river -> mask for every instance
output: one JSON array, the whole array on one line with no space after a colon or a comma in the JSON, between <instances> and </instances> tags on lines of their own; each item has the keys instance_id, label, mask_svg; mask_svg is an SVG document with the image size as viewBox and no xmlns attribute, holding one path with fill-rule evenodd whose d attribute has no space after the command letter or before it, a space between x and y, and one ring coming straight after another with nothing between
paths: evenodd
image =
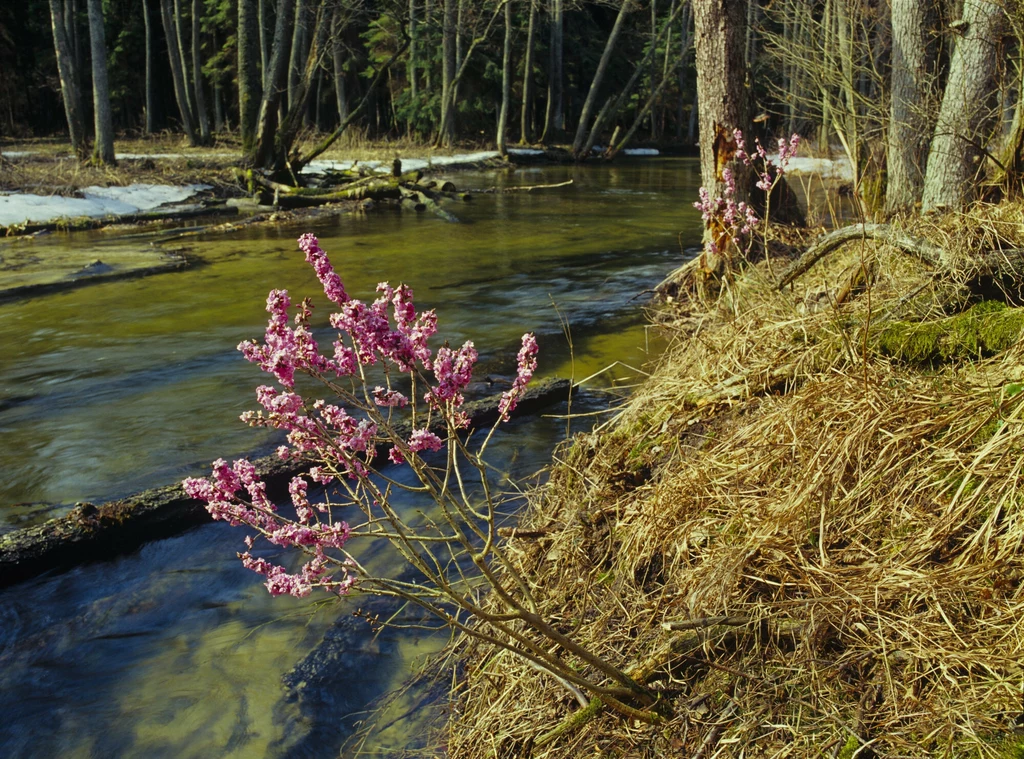
<instances>
[{"instance_id":1,"label":"river","mask_svg":"<svg viewBox=\"0 0 1024 759\"><path fill-rule=\"evenodd\" d=\"M541 346L541 375L586 377L619 361L590 385L627 384L653 348L636 303L681 259L681 247L699 242L700 220L693 206L700 170L693 159L655 159L600 165L529 168L512 173L464 172L453 175L461 190L502 183L531 185L575 180L571 187L530 193L478 194L472 202L449 207L463 223L385 209L303 225L161 241L165 247L184 247L195 262L190 268L131 281L110 282L0 305L0 532L62 514L77 500L101 501L206 471L210 460L267 448L274 440L239 423L238 414L254 405L252 389L262 378L234 349L239 341L263 334L266 291L283 286L296 298L318 294L318 284L294 242L301 232L314 231L355 297L370 297L378 280L404 281L414 288L418 306L437 308L441 335L455 344L472 338L491 374L507 373L520 334L535 330ZM122 557L0 590L0 755L7 757L95 757L335 756L361 709L406 677L423 653L437 648L443 638L422 631L388 630L375 638L352 613L362 601L270 598L254 575L239 566L240 530L212 523ZM521 479L543 467L566 428L564 419L538 417L511 423L491 448L494 467ZM75 237L70 244L94 247L98 258L122 245L152 245L156 238L97 233ZM411 739L401 730L376 740L401 745ZM572 330L571 352L559 324L563 316ZM38 255L61 241L42 239Z\"/></svg>"}]
</instances>

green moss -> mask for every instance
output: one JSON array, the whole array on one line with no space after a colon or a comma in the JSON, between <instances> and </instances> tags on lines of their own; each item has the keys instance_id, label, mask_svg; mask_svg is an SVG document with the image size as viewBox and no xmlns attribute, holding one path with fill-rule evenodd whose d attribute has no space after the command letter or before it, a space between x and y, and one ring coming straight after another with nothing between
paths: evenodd
<instances>
[{"instance_id":1,"label":"green moss","mask_svg":"<svg viewBox=\"0 0 1024 759\"><path fill-rule=\"evenodd\" d=\"M879 352L907 363L932 365L960 360L973 360L997 354L1016 343L1024 332L1024 309L1010 309L999 301L985 301L956 316L929 322L893 322L887 325L878 336L876 344Z\"/></svg>"},{"instance_id":2,"label":"green moss","mask_svg":"<svg viewBox=\"0 0 1024 759\"><path fill-rule=\"evenodd\" d=\"M836 759L851 759L861 744L858 739L851 735L847 740L838 754Z\"/></svg>"}]
</instances>

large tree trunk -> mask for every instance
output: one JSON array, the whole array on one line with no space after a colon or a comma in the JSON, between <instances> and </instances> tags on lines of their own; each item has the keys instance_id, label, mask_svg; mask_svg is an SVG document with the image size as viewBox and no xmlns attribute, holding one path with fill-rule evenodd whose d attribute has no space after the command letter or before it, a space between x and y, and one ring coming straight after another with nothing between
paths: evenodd
<instances>
[{"instance_id":1,"label":"large tree trunk","mask_svg":"<svg viewBox=\"0 0 1024 759\"><path fill-rule=\"evenodd\" d=\"M148 136L155 131L154 101L154 87L152 67L153 63L152 38L152 27L151 14L149 6L149 0L142 0L145 36L145 132Z\"/></svg>"},{"instance_id":2,"label":"large tree trunk","mask_svg":"<svg viewBox=\"0 0 1024 759\"><path fill-rule=\"evenodd\" d=\"M260 37L262 33L258 26L262 20L254 0L238 0L238 27L237 31L238 67L239 124L243 153L249 152L252 148L255 140L257 122L262 98L262 83L258 67L261 52Z\"/></svg>"},{"instance_id":3,"label":"large tree trunk","mask_svg":"<svg viewBox=\"0 0 1024 759\"><path fill-rule=\"evenodd\" d=\"M497 148L501 156L507 156L506 148L508 115L511 97L511 90L512 68L511 62L512 32L512 0L506 0L504 19L505 27L504 32L502 78L502 96L496 136Z\"/></svg>"},{"instance_id":4,"label":"large tree trunk","mask_svg":"<svg viewBox=\"0 0 1024 759\"><path fill-rule=\"evenodd\" d=\"M621 6L612 30L607 40L592 81L580 115L573 143L572 150L574 157L578 159L582 157L581 152L589 130L590 119L597 102L598 93L604 78L618 38L623 28L626 16L632 4L632 0L621 0Z\"/></svg>"},{"instance_id":5,"label":"large tree trunk","mask_svg":"<svg viewBox=\"0 0 1024 759\"><path fill-rule=\"evenodd\" d=\"M201 43L201 13L203 5L201 0L192 0L192 58L195 108L200 130L202 144L209 144L211 135L209 117L206 104L203 81L202 70Z\"/></svg>"},{"instance_id":6,"label":"large tree trunk","mask_svg":"<svg viewBox=\"0 0 1024 759\"><path fill-rule=\"evenodd\" d=\"M81 102L81 94L78 86L71 46L68 36L63 4L60 0L49 0L51 20L57 64L69 134L72 149L77 157L84 158L86 151L85 133Z\"/></svg>"},{"instance_id":7,"label":"large tree trunk","mask_svg":"<svg viewBox=\"0 0 1024 759\"><path fill-rule=\"evenodd\" d=\"M931 4L917 0L892 0L891 17L892 37L891 60L890 109L887 158L887 180L885 210L888 214L910 210L922 197L926 149L930 132L928 114L935 71L935 45L929 42L937 30L937 17Z\"/></svg>"},{"instance_id":8,"label":"large tree trunk","mask_svg":"<svg viewBox=\"0 0 1024 759\"><path fill-rule=\"evenodd\" d=\"M94 113L95 137L93 160L101 164L115 164L115 158L113 140L113 130L107 69L104 21L101 0L88 0L88 11L92 68Z\"/></svg>"},{"instance_id":9,"label":"large tree trunk","mask_svg":"<svg viewBox=\"0 0 1024 759\"><path fill-rule=\"evenodd\" d=\"M175 25L172 17L171 0L160 0L162 21L168 48L168 53L171 70L175 96L178 107L183 129L190 144L194 146L198 145L187 92L188 88L185 78Z\"/></svg>"},{"instance_id":10,"label":"large tree trunk","mask_svg":"<svg viewBox=\"0 0 1024 759\"><path fill-rule=\"evenodd\" d=\"M456 68L456 34L457 0L444 0L442 34L442 89L441 120L438 138L438 144L447 146L451 145L454 135L454 102L453 93Z\"/></svg>"},{"instance_id":11,"label":"large tree trunk","mask_svg":"<svg viewBox=\"0 0 1024 759\"><path fill-rule=\"evenodd\" d=\"M564 16L562 0L550 0L550 31L548 81L548 94L544 130L540 141L554 141L562 138L564 131L563 54Z\"/></svg>"},{"instance_id":12,"label":"large tree trunk","mask_svg":"<svg viewBox=\"0 0 1024 759\"><path fill-rule=\"evenodd\" d=\"M744 3L733 0L696 0L693 4L699 121L699 139L702 185L712 197L726 197L728 191L722 170L730 168L735 179L734 201L750 202L750 172L734 159L735 144L732 140L734 130L739 129L749 134L749 119L746 88L745 51L746 8ZM718 220L713 219L705 223L705 241L714 243L719 255L714 254L710 246L706 244L701 268L709 274L718 274L728 263L729 245L723 242Z\"/></svg>"},{"instance_id":13,"label":"large tree trunk","mask_svg":"<svg viewBox=\"0 0 1024 759\"><path fill-rule=\"evenodd\" d=\"M957 29L962 36L957 40L950 61L949 74L927 162L922 204L922 212L959 208L972 199L976 184L984 168L988 126L991 125L993 85L999 58L1000 42L1007 21L1003 4L995 0L965 0L962 19Z\"/></svg>"},{"instance_id":14,"label":"large tree trunk","mask_svg":"<svg viewBox=\"0 0 1024 759\"><path fill-rule=\"evenodd\" d=\"M523 89L520 137L520 144L528 144L531 140L533 128L532 120L533 104L533 58L537 9L538 0L528 0L530 4L527 38L524 54L523 77Z\"/></svg>"}]
</instances>

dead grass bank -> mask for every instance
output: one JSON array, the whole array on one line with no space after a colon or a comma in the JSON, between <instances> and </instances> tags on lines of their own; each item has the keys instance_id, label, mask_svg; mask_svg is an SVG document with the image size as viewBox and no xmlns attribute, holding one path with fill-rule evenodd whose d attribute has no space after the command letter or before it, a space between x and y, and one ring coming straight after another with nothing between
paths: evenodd
<instances>
[{"instance_id":1,"label":"dead grass bank","mask_svg":"<svg viewBox=\"0 0 1024 759\"><path fill-rule=\"evenodd\" d=\"M582 708L563 686L505 653L474 653L450 727L449 754L460 757L714 757L1018 757L1023 755L1024 617L1024 352L1018 332L994 347L962 339L957 349L922 361L880 348L880 334L892 323L942 325L982 296L881 244L850 244L780 293L764 263L741 274L717 303L676 303L662 318L675 341L652 375L612 422L562 448L549 484L535 494L528 518L531 538L513 538L516 560L537 580L536 594L559 628L662 691L673 716L652 726L603 712L552 737L551 730ZM1022 208L981 212L913 230L950 249L998 231L1004 244L1023 247Z\"/></svg>"}]
</instances>

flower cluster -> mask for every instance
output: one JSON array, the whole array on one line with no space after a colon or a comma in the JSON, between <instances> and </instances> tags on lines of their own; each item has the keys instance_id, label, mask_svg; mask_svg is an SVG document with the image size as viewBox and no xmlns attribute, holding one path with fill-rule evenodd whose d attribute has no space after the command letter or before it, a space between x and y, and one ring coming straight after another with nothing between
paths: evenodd
<instances>
[{"instance_id":1,"label":"flower cluster","mask_svg":"<svg viewBox=\"0 0 1024 759\"><path fill-rule=\"evenodd\" d=\"M433 430L438 420L447 431L467 427L470 421L461 406L479 354L470 340L455 350L446 344L433 351L427 343L438 329L435 311L416 312L411 288L379 283L376 300L368 303L350 297L315 236L306 233L298 241L329 299L337 308L328 321L337 332L331 355L322 354L310 328L311 303L304 300L290 318L292 303L286 290L271 290L267 300L268 322L263 342L245 341L238 346L244 357L275 378L280 387L261 385L255 391L261 410L245 412L241 418L246 423L285 431L287 443L277 449L281 458L313 460L308 479L323 486L351 481L346 487L351 497L372 491L369 478L375 457L386 443L390 462L422 464L419 454L440 451L447 443ZM295 573L246 551L239 554L244 566L264 576L270 593L306 596L314 586L345 594L356 580L354 565L340 552L352 534L347 522L333 520L329 505L310 503L308 480L299 475L288 486L295 518L284 517L266 494L266 487L249 461L215 461L211 479L189 478L182 483L188 496L205 501L213 518L246 525L273 545L300 548L310 559ZM500 401L499 416L506 422L536 369L537 342L532 334L523 335L516 380ZM401 409L415 412L414 399L391 386L394 371L409 376L411 388L427 387L422 399L441 419L412 417L411 433L404 438L390 420ZM296 390L296 374L305 374L328 386L346 405L308 399ZM368 387L363 368L374 364L383 370L387 386ZM363 510L379 504L368 495ZM349 383L349 390L336 383L339 378ZM250 550L255 538L246 538Z\"/></svg>"},{"instance_id":2,"label":"flower cluster","mask_svg":"<svg viewBox=\"0 0 1024 759\"><path fill-rule=\"evenodd\" d=\"M499 404L499 414L502 421L508 421L509 415L515 408L519 399L537 368L537 361L538 345L535 337L531 332L522 336L522 345L517 358L517 375L512 388L503 394Z\"/></svg>"},{"instance_id":3,"label":"flower cluster","mask_svg":"<svg viewBox=\"0 0 1024 759\"><path fill-rule=\"evenodd\" d=\"M748 243L751 232L761 221L756 212L747 202L734 200L737 190L735 178L731 169L722 169L723 196L712 198L708 189L703 187L699 188L699 199L693 206L699 210L706 225L717 224L725 234L719 237L712 236L706 244L712 254L722 254L722 239L727 240L740 249ZM789 140L779 138L777 160L771 157L758 138L755 138L753 155L748 151L742 131L737 128L732 135L736 146L734 157L744 165L753 169L757 179L756 186L768 196L783 175L790 160L796 155L800 140L799 135L793 134Z\"/></svg>"}]
</instances>

